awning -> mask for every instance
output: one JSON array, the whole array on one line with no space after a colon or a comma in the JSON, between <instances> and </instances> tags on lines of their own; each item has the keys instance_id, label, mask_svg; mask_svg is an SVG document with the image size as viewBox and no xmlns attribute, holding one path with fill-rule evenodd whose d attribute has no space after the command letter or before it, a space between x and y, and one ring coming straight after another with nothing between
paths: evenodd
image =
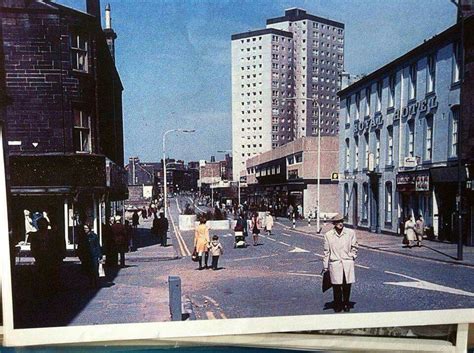
<instances>
[{"instance_id":1,"label":"awning","mask_svg":"<svg viewBox=\"0 0 474 353\"><path fill-rule=\"evenodd\" d=\"M433 168L430 170L433 183L451 183L458 182L458 166L452 167ZM461 176L460 174L461 181L466 181L466 172L464 168L461 168Z\"/></svg>"}]
</instances>

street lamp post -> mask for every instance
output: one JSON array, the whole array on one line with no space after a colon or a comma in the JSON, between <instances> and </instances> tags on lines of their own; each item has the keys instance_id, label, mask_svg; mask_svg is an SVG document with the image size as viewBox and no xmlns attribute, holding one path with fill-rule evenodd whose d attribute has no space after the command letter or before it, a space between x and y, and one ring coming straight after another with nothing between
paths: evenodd
<instances>
[{"instance_id":1,"label":"street lamp post","mask_svg":"<svg viewBox=\"0 0 474 353\"><path fill-rule=\"evenodd\" d=\"M168 133L175 132L192 133L196 131L193 129L172 129L165 131L162 138L163 152L163 179L164 183L163 187L164 197L164 213L166 218L167 204L167 181L166 160L166 146L165 144L166 140L166 136Z\"/></svg>"},{"instance_id":2,"label":"street lamp post","mask_svg":"<svg viewBox=\"0 0 474 353\"><path fill-rule=\"evenodd\" d=\"M319 102L314 98L304 98L290 97L285 100L295 100L299 99L306 100L310 101L316 105L318 109L318 133L317 137L318 137L317 143L318 147L317 158L317 198L316 205L317 209L316 214L316 220L317 232L320 233L320 168L321 146L321 108ZM296 132L296 136L298 136L298 132Z\"/></svg>"}]
</instances>

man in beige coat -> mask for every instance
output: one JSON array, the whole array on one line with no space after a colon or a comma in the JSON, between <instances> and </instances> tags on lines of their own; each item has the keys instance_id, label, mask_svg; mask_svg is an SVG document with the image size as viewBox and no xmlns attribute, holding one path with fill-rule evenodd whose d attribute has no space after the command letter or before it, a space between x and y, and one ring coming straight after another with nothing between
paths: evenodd
<instances>
[{"instance_id":1,"label":"man in beige coat","mask_svg":"<svg viewBox=\"0 0 474 353\"><path fill-rule=\"evenodd\" d=\"M345 311L346 312L350 311L349 302L350 298L351 284L355 282L354 260L357 256L358 244L354 230L344 228L343 217L338 213L332 220L334 227L324 235L324 247L323 272L329 271L334 295L334 310L337 312Z\"/></svg>"}]
</instances>

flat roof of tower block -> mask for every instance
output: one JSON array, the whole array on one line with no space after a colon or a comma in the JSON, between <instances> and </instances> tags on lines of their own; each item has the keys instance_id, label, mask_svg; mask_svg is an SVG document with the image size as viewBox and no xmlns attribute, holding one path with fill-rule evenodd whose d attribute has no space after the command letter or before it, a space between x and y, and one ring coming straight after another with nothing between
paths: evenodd
<instances>
[{"instance_id":1,"label":"flat roof of tower block","mask_svg":"<svg viewBox=\"0 0 474 353\"><path fill-rule=\"evenodd\" d=\"M255 30L232 35L231 38L233 40L237 40L239 39L252 37L262 35L273 34L287 37L292 38L293 34L290 32L285 31L272 28L268 28L268 29Z\"/></svg>"},{"instance_id":2,"label":"flat roof of tower block","mask_svg":"<svg viewBox=\"0 0 474 353\"><path fill-rule=\"evenodd\" d=\"M310 20L330 25L341 28L344 28L345 25L343 23L328 19L309 14L307 14L305 10L297 8L293 8L285 10L285 16L268 19L266 22L267 25L282 22L286 22L288 21L293 22L303 20Z\"/></svg>"}]
</instances>

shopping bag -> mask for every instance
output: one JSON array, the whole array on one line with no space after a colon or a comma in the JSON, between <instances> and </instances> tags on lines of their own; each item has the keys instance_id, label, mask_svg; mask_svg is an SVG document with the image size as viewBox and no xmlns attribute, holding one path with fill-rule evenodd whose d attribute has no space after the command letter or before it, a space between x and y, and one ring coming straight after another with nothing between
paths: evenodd
<instances>
[{"instance_id":1,"label":"shopping bag","mask_svg":"<svg viewBox=\"0 0 474 353\"><path fill-rule=\"evenodd\" d=\"M323 293L325 292L332 287L332 285L329 271L325 271L323 274L322 289Z\"/></svg>"},{"instance_id":2,"label":"shopping bag","mask_svg":"<svg viewBox=\"0 0 474 353\"><path fill-rule=\"evenodd\" d=\"M409 245L409 241L406 235L403 237L402 244L405 245Z\"/></svg>"},{"instance_id":3,"label":"shopping bag","mask_svg":"<svg viewBox=\"0 0 474 353\"><path fill-rule=\"evenodd\" d=\"M98 271L99 277L105 277L105 273L104 268L102 263L99 263Z\"/></svg>"}]
</instances>

